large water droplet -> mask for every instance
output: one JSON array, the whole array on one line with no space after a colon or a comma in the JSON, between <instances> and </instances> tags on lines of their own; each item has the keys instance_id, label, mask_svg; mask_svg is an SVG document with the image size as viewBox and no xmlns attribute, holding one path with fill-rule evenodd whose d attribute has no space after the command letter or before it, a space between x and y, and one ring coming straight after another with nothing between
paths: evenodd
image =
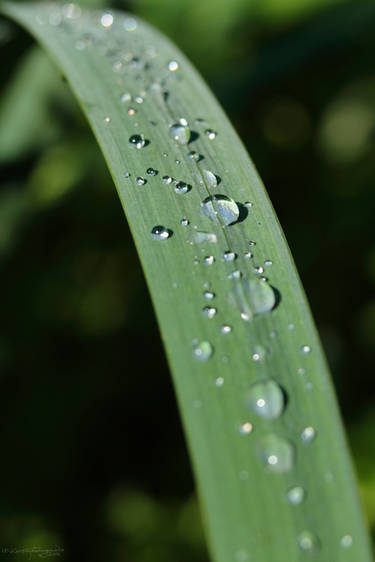
<instances>
[{"instance_id":1,"label":"large water droplet","mask_svg":"<svg viewBox=\"0 0 375 562\"><path fill-rule=\"evenodd\" d=\"M296 505L301 504L304 500L305 496L305 492L303 488L300 486L297 486L290 488L287 493L287 498L290 504Z\"/></svg>"},{"instance_id":2,"label":"large water droplet","mask_svg":"<svg viewBox=\"0 0 375 562\"><path fill-rule=\"evenodd\" d=\"M171 233L167 228L161 225L159 225L152 228L151 235L154 239L161 241L167 240L170 237Z\"/></svg>"},{"instance_id":3,"label":"large water droplet","mask_svg":"<svg viewBox=\"0 0 375 562\"><path fill-rule=\"evenodd\" d=\"M101 25L105 28L109 28L112 26L114 19L113 15L111 13L107 12L103 13L100 19L100 21Z\"/></svg>"},{"instance_id":4,"label":"large water droplet","mask_svg":"<svg viewBox=\"0 0 375 562\"><path fill-rule=\"evenodd\" d=\"M194 342L193 345L193 354L194 358L200 361L206 361L210 359L213 353L213 348L211 344L207 341L204 341L200 342Z\"/></svg>"},{"instance_id":5,"label":"large water droplet","mask_svg":"<svg viewBox=\"0 0 375 562\"><path fill-rule=\"evenodd\" d=\"M134 146L138 149L140 149L144 147L145 145L145 138L143 134L134 134L129 137L129 143L133 146Z\"/></svg>"},{"instance_id":6,"label":"large water droplet","mask_svg":"<svg viewBox=\"0 0 375 562\"><path fill-rule=\"evenodd\" d=\"M300 547L303 551L312 551L316 549L319 545L319 542L315 534L309 531L304 531L299 534L297 541Z\"/></svg>"},{"instance_id":7,"label":"large water droplet","mask_svg":"<svg viewBox=\"0 0 375 562\"><path fill-rule=\"evenodd\" d=\"M273 434L271 434L262 438L260 442L259 454L261 459L264 463L269 471L275 473L285 473L291 470L294 464L294 450L292 444L285 440Z\"/></svg>"},{"instance_id":8,"label":"large water droplet","mask_svg":"<svg viewBox=\"0 0 375 562\"><path fill-rule=\"evenodd\" d=\"M212 189L216 187L218 182L216 176L211 171L204 169L200 171L202 177L201 182L201 183L206 185L208 189Z\"/></svg>"},{"instance_id":9,"label":"large water droplet","mask_svg":"<svg viewBox=\"0 0 375 562\"><path fill-rule=\"evenodd\" d=\"M279 384L274 381L269 379L270 380L261 381L252 385L246 396L246 403L256 414L265 419L271 420L280 417L285 407L285 401L283 392Z\"/></svg>"},{"instance_id":10,"label":"large water droplet","mask_svg":"<svg viewBox=\"0 0 375 562\"><path fill-rule=\"evenodd\" d=\"M237 221L239 216L239 209L234 200L229 197L222 195L214 195L203 200L201 204L204 214L215 223L227 226Z\"/></svg>"},{"instance_id":11,"label":"large water droplet","mask_svg":"<svg viewBox=\"0 0 375 562\"><path fill-rule=\"evenodd\" d=\"M267 283L256 278L253 278L249 280L244 280L244 286L249 299L250 311L244 309L244 312L255 314L263 314L269 312L274 306L276 302L275 294L272 288Z\"/></svg>"},{"instance_id":12,"label":"large water droplet","mask_svg":"<svg viewBox=\"0 0 375 562\"><path fill-rule=\"evenodd\" d=\"M169 135L177 144L184 145L188 143L190 139L190 134L191 136L190 130L187 124L183 124L181 123L179 124L173 124L169 129ZM186 123L185 119L182 123Z\"/></svg>"}]
</instances>

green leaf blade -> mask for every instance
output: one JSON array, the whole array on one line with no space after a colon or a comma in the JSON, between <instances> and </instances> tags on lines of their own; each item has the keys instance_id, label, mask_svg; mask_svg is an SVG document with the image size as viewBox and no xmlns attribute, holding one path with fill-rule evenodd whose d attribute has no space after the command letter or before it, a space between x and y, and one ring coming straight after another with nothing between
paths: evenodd
<instances>
[{"instance_id":1,"label":"green leaf blade","mask_svg":"<svg viewBox=\"0 0 375 562\"><path fill-rule=\"evenodd\" d=\"M302 288L282 232L261 181L241 142L208 88L180 51L151 27L137 19L135 31L130 29L132 16L113 11L114 23L107 28L101 24L101 12L84 11L73 16L57 5L33 4L5 4L2 10L27 28L49 51L67 77L95 133L116 184L145 271L171 367L197 480L214 560L218 562L296 562L311 557L321 562L371 561L371 556L346 443L323 353ZM285 392L286 408L276 420L262 419L247 405L246 396L255 381L275 380ZM243 217L226 227L203 214L201 204L206 197L219 194L239 202ZM245 281L251 282L265 274L278 299L273 311L261 314L253 305ZM175 143L169 134L169 126L185 118L194 132L188 145ZM191 186L189 193L179 194L160 179L166 174ZM207 341L212 347L213 355L203 362L194 357L194 345ZM306 498L296 506L287 501L287 491L296 486L304 487ZM217 242L191 243L195 229L215 234ZM161 242L151 238L151 229L163 224L173 235ZM210 170L222 180L216 188L210 190L199 171ZM282 457L286 450L288 470L274 472L272 466L277 450ZM143 134L148 142L142 149L130 145L129 138L135 134ZM300 439L303 428L312 426L317 436L309 444ZM238 256L232 263L222 259L222 253L231 250ZM211 319L201 312L206 305L218 309ZM354 544L342 547L342 536L351 535ZM205 157L198 162L188 156L192 149ZM209 289L217 296L209 303L202 294ZM172 72L167 68L170 61L177 61L179 69ZM252 425L252 432L240 431L244 421ZM122 94L130 92L133 101L121 102ZM261 345L266 357L253 359ZM223 335L221 325L229 325L233 330ZM137 176L148 180L142 187L136 183ZM156 176L146 174L149 167L159 170ZM184 216L191 222L185 227L179 223ZM238 270L243 278L227 278ZM312 349L304 355L303 345ZM204 259L213 255L213 264ZM250 250L253 258L244 257Z\"/></svg>"}]
</instances>

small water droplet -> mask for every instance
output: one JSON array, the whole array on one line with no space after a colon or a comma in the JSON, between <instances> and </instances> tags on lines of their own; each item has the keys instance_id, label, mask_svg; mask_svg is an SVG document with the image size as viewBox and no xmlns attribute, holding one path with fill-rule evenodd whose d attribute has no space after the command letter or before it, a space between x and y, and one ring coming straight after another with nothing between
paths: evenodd
<instances>
[{"instance_id":1,"label":"small water droplet","mask_svg":"<svg viewBox=\"0 0 375 562\"><path fill-rule=\"evenodd\" d=\"M108 12L104 12L100 19L100 21L101 25L105 28L109 28L112 26L114 19L112 14Z\"/></svg>"},{"instance_id":2,"label":"small water droplet","mask_svg":"<svg viewBox=\"0 0 375 562\"><path fill-rule=\"evenodd\" d=\"M161 225L159 225L152 228L151 235L154 239L161 241L167 240L170 237L171 233L167 228Z\"/></svg>"},{"instance_id":3,"label":"small water droplet","mask_svg":"<svg viewBox=\"0 0 375 562\"><path fill-rule=\"evenodd\" d=\"M133 108L129 108L127 113L131 116L133 116L136 112L137 111Z\"/></svg>"},{"instance_id":4,"label":"small water droplet","mask_svg":"<svg viewBox=\"0 0 375 562\"><path fill-rule=\"evenodd\" d=\"M232 327L229 325L226 324L221 326L220 330L222 334L228 334L232 331Z\"/></svg>"},{"instance_id":5,"label":"small water droplet","mask_svg":"<svg viewBox=\"0 0 375 562\"><path fill-rule=\"evenodd\" d=\"M239 427L239 433L241 433L243 435L248 435L252 433L253 429L253 424L247 421L248 422L243 422Z\"/></svg>"},{"instance_id":6,"label":"small water droplet","mask_svg":"<svg viewBox=\"0 0 375 562\"><path fill-rule=\"evenodd\" d=\"M129 171L125 171L123 174L126 179L128 179L131 175Z\"/></svg>"},{"instance_id":7,"label":"small water droplet","mask_svg":"<svg viewBox=\"0 0 375 562\"><path fill-rule=\"evenodd\" d=\"M311 551L315 550L318 546L319 543L317 537L312 532L308 531L304 531L299 534L299 535L297 539L298 544L303 551Z\"/></svg>"},{"instance_id":8,"label":"small water droplet","mask_svg":"<svg viewBox=\"0 0 375 562\"><path fill-rule=\"evenodd\" d=\"M146 172L147 172L148 175L152 176L156 176L158 173L158 171L152 168L148 168Z\"/></svg>"},{"instance_id":9,"label":"small water droplet","mask_svg":"<svg viewBox=\"0 0 375 562\"><path fill-rule=\"evenodd\" d=\"M227 262L231 262L235 260L237 256L237 254L231 251L225 251L222 255L223 260Z\"/></svg>"},{"instance_id":10,"label":"small water droplet","mask_svg":"<svg viewBox=\"0 0 375 562\"><path fill-rule=\"evenodd\" d=\"M111 122L111 118L108 116L104 118L104 121L107 123Z\"/></svg>"},{"instance_id":11,"label":"small water droplet","mask_svg":"<svg viewBox=\"0 0 375 562\"><path fill-rule=\"evenodd\" d=\"M314 440L316 436L316 432L314 428L315 427L310 426L306 426L301 433L301 440L305 443L309 443L313 441Z\"/></svg>"},{"instance_id":12,"label":"small water droplet","mask_svg":"<svg viewBox=\"0 0 375 562\"><path fill-rule=\"evenodd\" d=\"M141 104L145 101L144 100L142 96L136 96L134 99L135 102L139 104Z\"/></svg>"},{"instance_id":13,"label":"small water droplet","mask_svg":"<svg viewBox=\"0 0 375 562\"><path fill-rule=\"evenodd\" d=\"M224 384L224 378L222 377L217 377L215 380L215 385L218 387L222 387Z\"/></svg>"},{"instance_id":14,"label":"small water droplet","mask_svg":"<svg viewBox=\"0 0 375 562\"><path fill-rule=\"evenodd\" d=\"M305 374L305 369L301 367L297 369L297 373L301 375Z\"/></svg>"},{"instance_id":15,"label":"small water droplet","mask_svg":"<svg viewBox=\"0 0 375 562\"><path fill-rule=\"evenodd\" d=\"M174 189L177 194L184 194L188 192L189 191L189 187L186 183L182 181L179 181L175 183Z\"/></svg>"},{"instance_id":16,"label":"small water droplet","mask_svg":"<svg viewBox=\"0 0 375 562\"><path fill-rule=\"evenodd\" d=\"M162 182L166 184L171 184L173 180L174 179L170 176L167 175L162 177Z\"/></svg>"},{"instance_id":17,"label":"small water droplet","mask_svg":"<svg viewBox=\"0 0 375 562\"><path fill-rule=\"evenodd\" d=\"M287 498L290 504L296 505L301 504L304 500L305 496L305 492L303 488L300 486L296 486L291 488L287 491Z\"/></svg>"},{"instance_id":18,"label":"small water droplet","mask_svg":"<svg viewBox=\"0 0 375 562\"><path fill-rule=\"evenodd\" d=\"M265 266L268 267L272 265L273 264L272 260L265 260L264 263Z\"/></svg>"},{"instance_id":19,"label":"small water droplet","mask_svg":"<svg viewBox=\"0 0 375 562\"><path fill-rule=\"evenodd\" d=\"M292 331L292 329L293 331L295 327L293 323L289 323L291 324L288 324L288 330Z\"/></svg>"},{"instance_id":20,"label":"small water droplet","mask_svg":"<svg viewBox=\"0 0 375 562\"><path fill-rule=\"evenodd\" d=\"M180 124L173 124L169 129L169 135L177 144L184 145L188 143L190 139L191 134L188 126L186 120L180 120Z\"/></svg>"},{"instance_id":21,"label":"small water droplet","mask_svg":"<svg viewBox=\"0 0 375 562\"><path fill-rule=\"evenodd\" d=\"M140 149L144 147L145 145L145 138L143 134L135 134L131 136L130 135L129 142L130 144L138 149Z\"/></svg>"},{"instance_id":22,"label":"small water droplet","mask_svg":"<svg viewBox=\"0 0 375 562\"><path fill-rule=\"evenodd\" d=\"M272 330L270 333L270 337L273 338L277 337L278 334L276 330Z\"/></svg>"},{"instance_id":23,"label":"small water droplet","mask_svg":"<svg viewBox=\"0 0 375 562\"><path fill-rule=\"evenodd\" d=\"M254 273L260 274L264 273L264 268L262 266L258 266L254 267Z\"/></svg>"},{"instance_id":24,"label":"small water droplet","mask_svg":"<svg viewBox=\"0 0 375 562\"><path fill-rule=\"evenodd\" d=\"M253 205L253 203L249 201L248 201L244 203L244 206L248 208L249 210Z\"/></svg>"},{"instance_id":25,"label":"small water droplet","mask_svg":"<svg viewBox=\"0 0 375 562\"><path fill-rule=\"evenodd\" d=\"M246 396L246 403L256 414L265 419L271 420L280 417L284 410L285 404L284 394L280 386L274 380L265 380L252 385Z\"/></svg>"},{"instance_id":26,"label":"small water droplet","mask_svg":"<svg viewBox=\"0 0 375 562\"><path fill-rule=\"evenodd\" d=\"M131 101L132 98L130 93L123 93L120 97L121 102L126 103L130 101Z\"/></svg>"},{"instance_id":27,"label":"small water droplet","mask_svg":"<svg viewBox=\"0 0 375 562\"><path fill-rule=\"evenodd\" d=\"M175 162L178 166L181 162L180 160L176 159Z\"/></svg>"},{"instance_id":28,"label":"small water droplet","mask_svg":"<svg viewBox=\"0 0 375 562\"><path fill-rule=\"evenodd\" d=\"M136 179L136 181L137 185L142 186L146 184L147 182L147 180L141 176L138 176Z\"/></svg>"},{"instance_id":29,"label":"small water droplet","mask_svg":"<svg viewBox=\"0 0 375 562\"><path fill-rule=\"evenodd\" d=\"M216 234L208 232L200 231L197 230L192 233L192 241L195 243L202 243L206 242L215 243L217 242L217 238Z\"/></svg>"},{"instance_id":30,"label":"small water droplet","mask_svg":"<svg viewBox=\"0 0 375 562\"><path fill-rule=\"evenodd\" d=\"M247 259L251 259L253 256L252 252L248 251L244 253L244 257Z\"/></svg>"},{"instance_id":31,"label":"small water droplet","mask_svg":"<svg viewBox=\"0 0 375 562\"><path fill-rule=\"evenodd\" d=\"M256 245L256 242L252 240L251 240L248 242L251 247L252 245L252 247Z\"/></svg>"},{"instance_id":32,"label":"small water droplet","mask_svg":"<svg viewBox=\"0 0 375 562\"><path fill-rule=\"evenodd\" d=\"M201 155L198 152L194 151L190 151L188 155L189 158L193 160L198 161L201 159Z\"/></svg>"},{"instance_id":33,"label":"small water droplet","mask_svg":"<svg viewBox=\"0 0 375 562\"><path fill-rule=\"evenodd\" d=\"M222 195L214 195L203 200L201 204L204 214L215 223L227 226L237 221L239 216L239 209L234 200L229 197Z\"/></svg>"},{"instance_id":34,"label":"small water droplet","mask_svg":"<svg viewBox=\"0 0 375 562\"><path fill-rule=\"evenodd\" d=\"M203 259L203 263L206 265L212 265L215 261L215 260L214 256L210 255L212 256L207 256Z\"/></svg>"},{"instance_id":35,"label":"small water droplet","mask_svg":"<svg viewBox=\"0 0 375 562\"><path fill-rule=\"evenodd\" d=\"M265 348L262 345L258 344L253 347L252 358L255 361L261 361L265 359L267 353Z\"/></svg>"},{"instance_id":36,"label":"small water droplet","mask_svg":"<svg viewBox=\"0 0 375 562\"><path fill-rule=\"evenodd\" d=\"M301 348L301 353L304 355L309 354L311 351L311 347L308 345L303 345Z\"/></svg>"},{"instance_id":37,"label":"small water droplet","mask_svg":"<svg viewBox=\"0 0 375 562\"><path fill-rule=\"evenodd\" d=\"M200 361L206 361L210 359L213 353L213 348L211 344L207 341L204 341L200 342L194 342L193 345L193 354L194 358Z\"/></svg>"},{"instance_id":38,"label":"small water droplet","mask_svg":"<svg viewBox=\"0 0 375 562\"><path fill-rule=\"evenodd\" d=\"M189 220L186 218L182 218L180 221L180 225L185 227L189 225Z\"/></svg>"},{"instance_id":39,"label":"small water droplet","mask_svg":"<svg viewBox=\"0 0 375 562\"><path fill-rule=\"evenodd\" d=\"M228 274L227 278L229 279L233 279L237 280L241 278L242 276L242 272L240 270L236 270Z\"/></svg>"},{"instance_id":40,"label":"small water droplet","mask_svg":"<svg viewBox=\"0 0 375 562\"><path fill-rule=\"evenodd\" d=\"M205 134L209 139L210 140L214 140L216 138L217 134L216 132L211 129L207 129L205 130Z\"/></svg>"},{"instance_id":41,"label":"small water droplet","mask_svg":"<svg viewBox=\"0 0 375 562\"><path fill-rule=\"evenodd\" d=\"M217 313L217 308L207 306L202 309L202 312L207 318L212 319Z\"/></svg>"},{"instance_id":42,"label":"small water droplet","mask_svg":"<svg viewBox=\"0 0 375 562\"><path fill-rule=\"evenodd\" d=\"M341 538L340 543L341 547L345 548L349 548L351 547L353 543L353 539L351 535L346 534Z\"/></svg>"},{"instance_id":43,"label":"small water droplet","mask_svg":"<svg viewBox=\"0 0 375 562\"><path fill-rule=\"evenodd\" d=\"M200 171L202 177L201 182L201 184L205 183L207 187L207 188L212 189L216 187L218 182L216 176L211 171L204 169Z\"/></svg>"},{"instance_id":44,"label":"small water droplet","mask_svg":"<svg viewBox=\"0 0 375 562\"><path fill-rule=\"evenodd\" d=\"M210 301L214 299L216 294L211 291L207 290L208 291L204 291L203 296L205 299Z\"/></svg>"},{"instance_id":45,"label":"small water droplet","mask_svg":"<svg viewBox=\"0 0 375 562\"><path fill-rule=\"evenodd\" d=\"M174 72L178 70L179 68L179 64L175 61L170 61L168 64L168 70L172 72Z\"/></svg>"},{"instance_id":46,"label":"small water droplet","mask_svg":"<svg viewBox=\"0 0 375 562\"><path fill-rule=\"evenodd\" d=\"M294 464L294 450L292 444L285 440L273 434L269 434L261 439L259 444L260 446L259 453L260 457L270 472L279 473L285 473L291 470Z\"/></svg>"}]
</instances>

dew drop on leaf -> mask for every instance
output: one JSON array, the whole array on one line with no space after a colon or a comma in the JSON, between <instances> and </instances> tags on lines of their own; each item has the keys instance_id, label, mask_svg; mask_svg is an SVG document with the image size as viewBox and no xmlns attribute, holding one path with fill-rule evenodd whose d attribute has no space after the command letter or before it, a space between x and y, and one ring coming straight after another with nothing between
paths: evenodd
<instances>
[{"instance_id":1,"label":"dew drop on leaf","mask_svg":"<svg viewBox=\"0 0 375 562\"><path fill-rule=\"evenodd\" d=\"M345 548L349 548L351 547L353 543L353 539L351 535L345 534L347 535L342 536L340 543L341 547Z\"/></svg>"},{"instance_id":2,"label":"dew drop on leaf","mask_svg":"<svg viewBox=\"0 0 375 562\"><path fill-rule=\"evenodd\" d=\"M205 134L209 139L210 140L214 140L216 138L217 134L216 132L211 129L207 129L205 130Z\"/></svg>"},{"instance_id":3,"label":"dew drop on leaf","mask_svg":"<svg viewBox=\"0 0 375 562\"><path fill-rule=\"evenodd\" d=\"M178 70L179 68L179 64L175 61L173 60L168 63L168 70L172 72L174 72Z\"/></svg>"},{"instance_id":4,"label":"dew drop on leaf","mask_svg":"<svg viewBox=\"0 0 375 562\"><path fill-rule=\"evenodd\" d=\"M185 120L182 121L186 124L173 124L169 129L169 135L177 144L184 145L188 143L190 139L190 134L191 136L190 130L187 124Z\"/></svg>"},{"instance_id":5,"label":"dew drop on leaf","mask_svg":"<svg viewBox=\"0 0 375 562\"><path fill-rule=\"evenodd\" d=\"M221 326L220 330L222 334L228 334L232 331L232 327L229 325L226 324Z\"/></svg>"},{"instance_id":6,"label":"dew drop on leaf","mask_svg":"<svg viewBox=\"0 0 375 562\"><path fill-rule=\"evenodd\" d=\"M195 243L202 243L206 242L215 243L217 242L217 238L216 234L208 232L202 231L197 231L199 230L192 232L192 241Z\"/></svg>"},{"instance_id":7,"label":"dew drop on leaf","mask_svg":"<svg viewBox=\"0 0 375 562\"><path fill-rule=\"evenodd\" d=\"M222 256L223 260L227 262L231 262L235 260L237 256L236 253L235 253L231 251L227 251L222 254Z\"/></svg>"},{"instance_id":8,"label":"dew drop on leaf","mask_svg":"<svg viewBox=\"0 0 375 562\"><path fill-rule=\"evenodd\" d=\"M311 347L308 345L303 345L301 348L301 353L304 355L306 355L310 353L311 351Z\"/></svg>"},{"instance_id":9,"label":"dew drop on leaf","mask_svg":"<svg viewBox=\"0 0 375 562\"><path fill-rule=\"evenodd\" d=\"M156 240L162 241L166 240L170 237L171 233L167 228L161 225L159 225L152 228L151 232L151 236Z\"/></svg>"},{"instance_id":10,"label":"dew drop on leaf","mask_svg":"<svg viewBox=\"0 0 375 562\"><path fill-rule=\"evenodd\" d=\"M217 313L217 308L207 306L202 309L202 312L207 318L212 319Z\"/></svg>"},{"instance_id":11,"label":"dew drop on leaf","mask_svg":"<svg viewBox=\"0 0 375 562\"><path fill-rule=\"evenodd\" d=\"M315 438L316 436L316 432L313 426L308 426L304 428L301 433L301 439L304 443L308 443L312 442Z\"/></svg>"},{"instance_id":12,"label":"dew drop on leaf","mask_svg":"<svg viewBox=\"0 0 375 562\"><path fill-rule=\"evenodd\" d=\"M124 103L131 101L131 94L126 92L120 96L120 101Z\"/></svg>"},{"instance_id":13,"label":"dew drop on leaf","mask_svg":"<svg viewBox=\"0 0 375 562\"><path fill-rule=\"evenodd\" d=\"M227 226L237 221L239 217L239 208L235 201L229 197L222 195L214 195L203 200L201 204L205 215L216 224Z\"/></svg>"},{"instance_id":14,"label":"dew drop on leaf","mask_svg":"<svg viewBox=\"0 0 375 562\"><path fill-rule=\"evenodd\" d=\"M168 176L166 175L162 177L162 182L166 184L168 184L172 183L173 179L171 176Z\"/></svg>"},{"instance_id":15,"label":"dew drop on leaf","mask_svg":"<svg viewBox=\"0 0 375 562\"><path fill-rule=\"evenodd\" d=\"M305 495L305 490L300 486L296 486L294 487L293 487L288 490L286 495L288 500L290 504L294 505L298 505L302 503L304 501Z\"/></svg>"},{"instance_id":16,"label":"dew drop on leaf","mask_svg":"<svg viewBox=\"0 0 375 562\"><path fill-rule=\"evenodd\" d=\"M207 290L208 291L204 291L203 296L205 299L210 301L214 299L216 294L211 291Z\"/></svg>"},{"instance_id":17,"label":"dew drop on leaf","mask_svg":"<svg viewBox=\"0 0 375 562\"><path fill-rule=\"evenodd\" d=\"M129 143L133 146L134 146L138 149L140 149L144 147L145 145L145 138L143 134L133 134L135 135L131 135L129 139Z\"/></svg>"},{"instance_id":18,"label":"dew drop on leaf","mask_svg":"<svg viewBox=\"0 0 375 562\"><path fill-rule=\"evenodd\" d=\"M317 538L315 534L309 531L304 531L299 534L299 535L297 539L298 544L300 548L304 551L312 551L318 548L319 543Z\"/></svg>"},{"instance_id":19,"label":"dew drop on leaf","mask_svg":"<svg viewBox=\"0 0 375 562\"><path fill-rule=\"evenodd\" d=\"M262 361L265 359L267 352L264 346L258 344L253 347L252 354L251 356L254 361Z\"/></svg>"},{"instance_id":20,"label":"dew drop on leaf","mask_svg":"<svg viewBox=\"0 0 375 562\"><path fill-rule=\"evenodd\" d=\"M248 422L243 422L239 427L239 433L243 435L249 435L253 430L253 424L247 421Z\"/></svg>"},{"instance_id":21,"label":"dew drop on leaf","mask_svg":"<svg viewBox=\"0 0 375 562\"><path fill-rule=\"evenodd\" d=\"M184 194L188 192L189 191L189 187L186 183L182 181L177 181L179 182L176 182L174 189L177 194Z\"/></svg>"},{"instance_id":22,"label":"dew drop on leaf","mask_svg":"<svg viewBox=\"0 0 375 562\"><path fill-rule=\"evenodd\" d=\"M194 342L193 345L193 357L198 360L201 361L206 361L210 359L213 354L213 348L211 344L207 341L204 341L200 342Z\"/></svg>"},{"instance_id":23,"label":"dew drop on leaf","mask_svg":"<svg viewBox=\"0 0 375 562\"><path fill-rule=\"evenodd\" d=\"M259 446L259 455L269 472L278 473L284 473L288 472L293 468L294 462L294 449L291 443L284 439L273 434L265 435L260 441Z\"/></svg>"},{"instance_id":24,"label":"dew drop on leaf","mask_svg":"<svg viewBox=\"0 0 375 562\"><path fill-rule=\"evenodd\" d=\"M245 286L247 290L249 298L250 307L253 314L263 314L271 311L274 306L276 302L275 294L272 288L267 283L256 278L245 281Z\"/></svg>"},{"instance_id":25,"label":"dew drop on leaf","mask_svg":"<svg viewBox=\"0 0 375 562\"><path fill-rule=\"evenodd\" d=\"M212 256L208 256L204 257L203 262L206 265L212 265L215 261L215 260L214 256L210 255Z\"/></svg>"},{"instance_id":26,"label":"dew drop on leaf","mask_svg":"<svg viewBox=\"0 0 375 562\"><path fill-rule=\"evenodd\" d=\"M256 414L262 418L270 420L279 418L284 411L285 403L284 394L279 384L272 380L265 380L253 384L246 395L246 403Z\"/></svg>"},{"instance_id":27,"label":"dew drop on leaf","mask_svg":"<svg viewBox=\"0 0 375 562\"><path fill-rule=\"evenodd\" d=\"M211 171L204 169L200 171L202 176L201 183L206 183L204 184L208 187L206 188L212 189L216 187L218 182L216 176Z\"/></svg>"},{"instance_id":28,"label":"dew drop on leaf","mask_svg":"<svg viewBox=\"0 0 375 562\"><path fill-rule=\"evenodd\" d=\"M138 176L136 179L136 181L137 185L142 186L146 184L147 182L147 180L141 176Z\"/></svg>"},{"instance_id":29,"label":"dew drop on leaf","mask_svg":"<svg viewBox=\"0 0 375 562\"><path fill-rule=\"evenodd\" d=\"M152 168L148 168L146 172L147 172L148 175L152 176L156 176L158 173L158 171Z\"/></svg>"},{"instance_id":30,"label":"dew drop on leaf","mask_svg":"<svg viewBox=\"0 0 375 562\"><path fill-rule=\"evenodd\" d=\"M182 218L180 221L180 225L184 227L188 226L189 224L189 220L186 218Z\"/></svg>"}]
</instances>

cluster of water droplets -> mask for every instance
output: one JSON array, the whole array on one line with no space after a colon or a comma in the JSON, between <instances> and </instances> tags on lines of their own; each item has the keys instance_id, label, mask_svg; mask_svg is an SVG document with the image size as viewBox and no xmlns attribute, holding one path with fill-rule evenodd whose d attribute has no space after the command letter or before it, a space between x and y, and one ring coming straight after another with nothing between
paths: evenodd
<instances>
[{"instance_id":1,"label":"cluster of water droplets","mask_svg":"<svg viewBox=\"0 0 375 562\"><path fill-rule=\"evenodd\" d=\"M200 193L196 213L202 224L194 224L185 216L181 216L178 226L186 233L186 241L194 247L201 247L202 257L194 256L193 263L208 272L221 263L225 264L229 299L242 322L250 323L256 317L267 315L278 305L277 291L269 284L266 276L275 261L266 255L260 262L255 263L257 249L255 240L247 240L244 248L231 248L229 243L217 256L205 249L224 238L228 242L227 229L232 228L253 212L254 202L237 202L226 192L224 180L205 163L205 155L192 149L195 134L186 117L171 117L164 133L166 144L171 143L170 149L162 154L166 163L165 169L155 169L147 159L147 150L152 141L152 134L141 128L138 119L147 103L148 96L156 96L169 112L168 97L168 81L182 79L180 62L172 58L158 63L156 72L152 73L153 62L160 56L156 48L145 45L137 39L137 20L131 17L118 15L108 11L98 12L88 31L81 33L80 22L83 10L75 4L65 4L62 8L52 9L48 18L38 23L51 25L58 29L76 31L75 50L86 51L95 46L98 52L108 63L118 88L118 103L132 127L124 152L131 150L138 155L144 156L142 169L122 172L124 181L135 183L139 197L150 189L170 189L180 204L194 192ZM316 429L311 424L301 428L294 442L278 435L277 423L288 408L288 394L275 378L269 378L262 366L268 359L271 351L258 343L249 348L249 362L255 370L254 380L245 393L243 405L251 418L239 423L238 432L241 438L255 439L257 424L263 427L262 436L254 443L258 458L267 472L275 474L289 473L294 468L298 441L303 447L309 447L317 437ZM234 328L232 323L221 317L216 291L207 286L202 292L201 316L208 325L216 325L222 341L229 341ZM191 345L192 359L201 363L211 361L216 351L208 338L202 339L194 338ZM304 503L308 494L303 485L297 483L285 490L285 497L291 506L297 506ZM173 237L171 225L149 224L149 236L153 242L166 242ZM317 536L309 530L303 530L296 539L301 551L312 551L319 548L320 542ZM190 177L177 177L167 165L169 152L175 153L177 148L182 156L174 157L174 169L184 160L190 164L191 173ZM204 142L215 143L219 133L203 119L197 117L194 121ZM131 71L140 85L138 91L129 91L123 76ZM308 343L300 342L299 349L302 361L313 351ZM339 541L341 547L347 549L354 543L351 535L344 534ZM113 125L110 112L102 117L106 127ZM219 388L224 386L224 377L218 375L213 383ZM236 560L247 560L246 552L239 550L236 554ZM124 33L131 37L129 48L123 49ZM239 477L245 482L248 478L248 471L241 471ZM306 367L301 365L297 371L297 375L305 375ZM201 400L195 400L193 405L197 410L203 406ZM274 330L269 337L275 340L278 335ZM148 121L150 129L158 124ZM289 323L288 328L292 332L295 326ZM222 356L222 362L228 362L228 357Z\"/></svg>"}]
</instances>

